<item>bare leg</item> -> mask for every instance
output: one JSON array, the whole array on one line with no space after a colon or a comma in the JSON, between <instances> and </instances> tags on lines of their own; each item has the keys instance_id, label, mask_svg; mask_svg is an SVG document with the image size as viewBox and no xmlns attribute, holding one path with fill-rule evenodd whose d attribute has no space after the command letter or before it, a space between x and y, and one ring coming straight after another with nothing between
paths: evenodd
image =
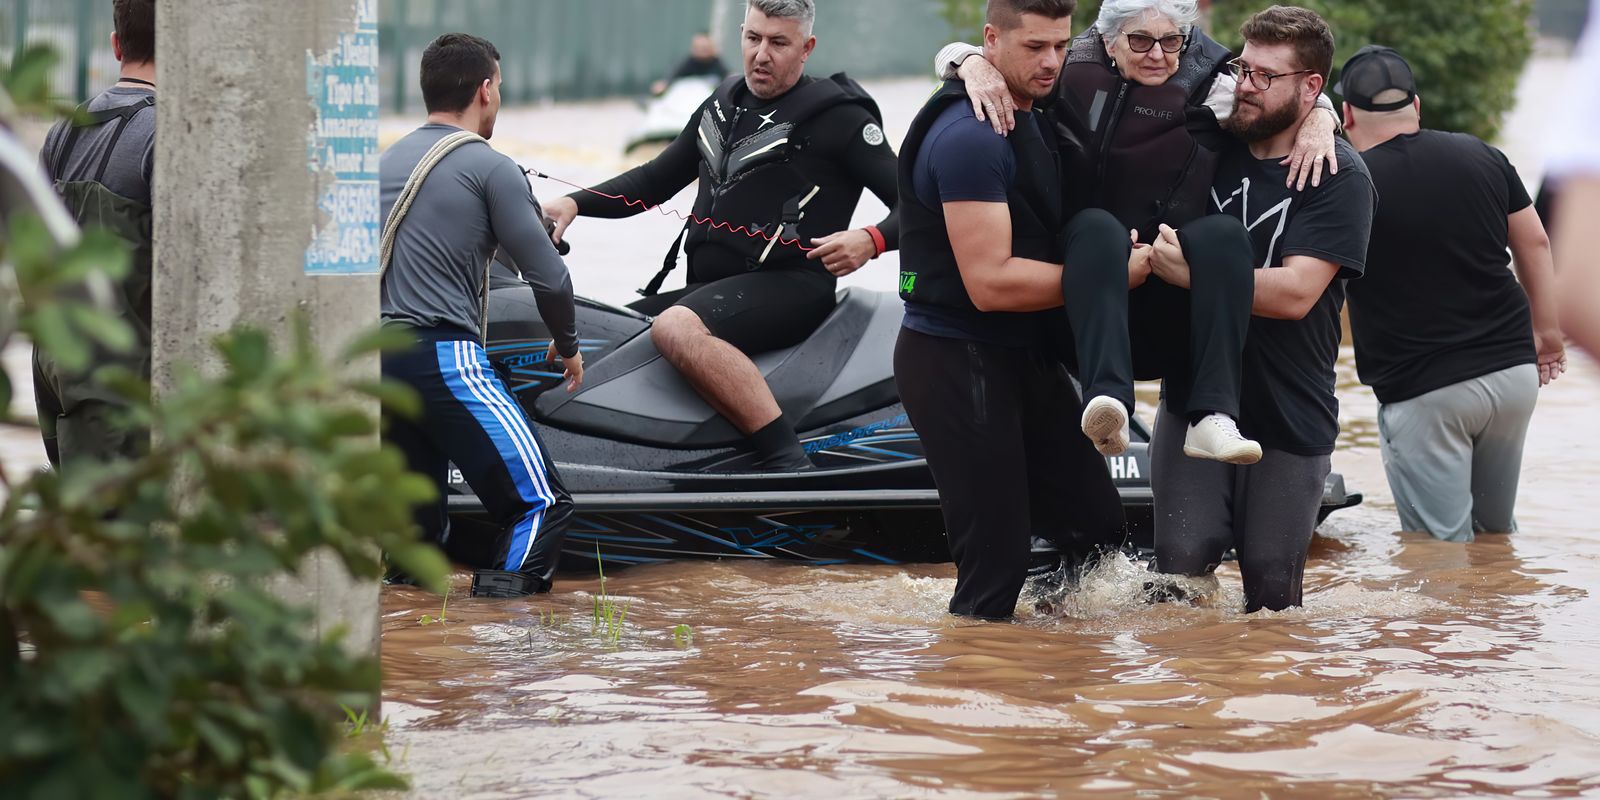
<instances>
[{"instance_id":1,"label":"bare leg","mask_svg":"<svg viewBox=\"0 0 1600 800\"><path fill-rule=\"evenodd\" d=\"M683 306L673 306L654 319L651 331L652 340L662 354L712 407L745 435L753 434L779 418L782 412L764 378L749 357L727 342L713 336L695 312Z\"/></svg>"}]
</instances>

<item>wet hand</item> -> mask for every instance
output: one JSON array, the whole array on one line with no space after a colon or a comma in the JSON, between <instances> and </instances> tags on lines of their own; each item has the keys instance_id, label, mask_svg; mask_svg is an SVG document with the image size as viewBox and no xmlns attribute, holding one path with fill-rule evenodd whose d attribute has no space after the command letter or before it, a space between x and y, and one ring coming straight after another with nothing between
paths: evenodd
<instances>
[{"instance_id":1,"label":"wet hand","mask_svg":"<svg viewBox=\"0 0 1600 800\"><path fill-rule=\"evenodd\" d=\"M1312 187L1319 186L1325 164L1330 176L1338 173L1338 166L1335 145L1337 123L1330 111L1322 108L1323 113L1318 113L1314 110L1300 130L1290 155L1278 163L1290 167L1286 186L1301 191L1305 189L1308 179Z\"/></svg>"},{"instance_id":2,"label":"wet hand","mask_svg":"<svg viewBox=\"0 0 1600 800\"><path fill-rule=\"evenodd\" d=\"M584 373L584 364L581 350L569 358L565 358L560 355L555 343L552 342L547 351L546 362L553 364L559 359L564 367L563 380L567 382L566 390L569 394L577 391L582 385Z\"/></svg>"},{"instance_id":3,"label":"wet hand","mask_svg":"<svg viewBox=\"0 0 1600 800\"><path fill-rule=\"evenodd\" d=\"M1190 271L1176 230L1164 224L1160 226L1157 240L1152 244L1149 259L1151 274L1172 286L1186 289L1190 288Z\"/></svg>"},{"instance_id":4,"label":"wet hand","mask_svg":"<svg viewBox=\"0 0 1600 800\"><path fill-rule=\"evenodd\" d=\"M997 69L984 58L976 55L965 59L956 73L965 83L977 120L989 122L997 134L1005 136L1015 127L1015 102L1004 78Z\"/></svg>"},{"instance_id":5,"label":"wet hand","mask_svg":"<svg viewBox=\"0 0 1600 800\"><path fill-rule=\"evenodd\" d=\"M552 242L558 243L562 241L566 228L578 217L578 209L575 201L569 197L563 196L554 199L543 206L544 212L547 219L551 224L551 236Z\"/></svg>"},{"instance_id":6,"label":"wet hand","mask_svg":"<svg viewBox=\"0 0 1600 800\"><path fill-rule=\"evenodd\" d=\"M860 229L853 229L810 240L814 249L807 254L809 260L820 260L828 271L836 277L843 277L857 270L877 254L875 242L867 231Z\"/></svg>"},{"instance_id":7,"label":"wet hand","mask_svg":"<svg viewBox=\"0 0 1600 800\"><path fill-rule=\"evenodd\" d=\"M1547 385L1561 376L1567 369L1567 360L1562 333L1558 330L1542 331L1535 331L1537 358L1541 387Z\"/></svg>"}]
</instances>

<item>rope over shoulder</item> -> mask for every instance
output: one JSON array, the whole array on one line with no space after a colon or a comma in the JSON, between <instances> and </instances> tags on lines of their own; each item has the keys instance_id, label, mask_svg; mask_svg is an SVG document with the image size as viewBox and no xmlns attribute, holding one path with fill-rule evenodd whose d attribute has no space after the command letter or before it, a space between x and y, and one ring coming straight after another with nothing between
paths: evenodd
<instances>
[{"instance_id":1,"label":"rope over shoulder","mask_svg":"<svg viewBox=\"0 0 1600 800\"><path fill-rule=\"evenodd\" d=\"M384 223L380 253L380 277L387 273L391 263L398 230L409 211L421 187L436 166L451 153L465 145L477 142L488 143L484 138L475 133L463 130L444 136L427 151L412 172ZM489 279L489 271L493 258L484 264L484 278L480 295L480 337L487 338Z\"/></svg>"}]
</instances>

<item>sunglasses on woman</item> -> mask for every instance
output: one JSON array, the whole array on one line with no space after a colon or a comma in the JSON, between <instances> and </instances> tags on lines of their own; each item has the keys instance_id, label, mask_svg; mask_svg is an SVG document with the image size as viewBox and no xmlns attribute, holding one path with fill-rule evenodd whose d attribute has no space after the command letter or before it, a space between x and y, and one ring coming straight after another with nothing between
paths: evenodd
<instances>
[{"instance_id":1,"label":"sunglasses on woman","mask_svg":"<svg viewBox=\"0 0 1600 800\"><path fill-rule=\"evenodd\" d=\"M1146 34L1136 33L1124 33L1130 50L1136 53L1147 53L1158 43L1164 53L1170 54L1179 52L1183 48L1187 37L1179 33L1158 38Z\"/></svg>"}]
</instances>

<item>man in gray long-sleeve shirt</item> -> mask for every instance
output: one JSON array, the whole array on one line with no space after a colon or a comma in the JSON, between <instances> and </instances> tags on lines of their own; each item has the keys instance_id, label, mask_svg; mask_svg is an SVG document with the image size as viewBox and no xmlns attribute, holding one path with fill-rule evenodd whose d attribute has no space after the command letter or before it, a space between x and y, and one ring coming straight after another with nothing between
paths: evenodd
<instances>
[{"instance_id":1,"label":"man in gray long-sleeve shirt","mask_svg":"<svg viewBox=\"0 0 1600 800\"><path fill-rule=\"evenodd\" d=\"M550 358L561 357L571 392L581 383L583 372L570 276L543 228L542 214L519 167L482 141L471 141L446 154L429 172L396 229L392 254L382 280L382 314L385 326L405 327L419 339L416 347L383 357L383 375L414 388L424 403L420 420L386 413L386 440L403 451L412 470L434 479L440 494L436 502L416 508L416 520L428 541L442 542L448 529L445 500L447 466L453 462L503 531L493 567L476 571L471 594L480 597L515 597L549 590L573 506L545 446L491 366L484 349L487 266L498 246L517 265L533 288L541 315L552 334ZM385 151L380 162L381 195L387 221L411 176L433 145L464 130L489 139L500 104L499 54L490 42L464 34L445 34L431 43L422 56L421 83L429 121Z\"/></svg>"}]
</instances>

